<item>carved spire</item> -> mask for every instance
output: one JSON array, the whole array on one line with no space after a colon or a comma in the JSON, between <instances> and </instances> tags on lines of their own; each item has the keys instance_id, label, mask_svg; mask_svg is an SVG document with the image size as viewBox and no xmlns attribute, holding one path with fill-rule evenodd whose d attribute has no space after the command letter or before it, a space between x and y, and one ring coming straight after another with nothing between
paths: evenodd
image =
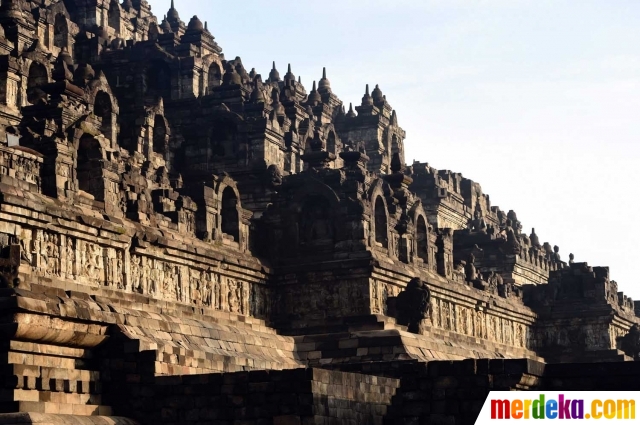
<instances>
[{"instance_id":1,"label":"carved spire","mask_svg":"<svg viewBox=\"0 0 640 425\"><path fill-rule=\"evenodd\" d=\"M174 0L171 0L171 6L167 14L167 18L169 22L179 22L180 20L179 14L177 10L175 9Z\"/></svg>"},{"instance_id":2,"label":"carved spire","mask_svg":"<svg viewBox=\"0 0 640 425\"><path fill-rule=\"evenodd\" d=\"M353 107L352 103L350 103L349 112L348 110L347 117L352 117L350 118L356 117L356 115L353 109Z\"/></svg>"},{"instance_id":3,"label":"carved spire","mask_svg":"<svg viewBox=\"0 0 640 425\"><path fill-rule=\"evenodd\" d=\"M321 91L331 92L331 86L329 81L327 78L326 73L326 69L327 68L323 67L323 73L322 78L319 82L318 89Z\"/></svg>"},{"instance_id":4,"label":"carved spire","mask_svg":"<svg viewBox=\"0 0 640 425\"><path fill-rule=\"evenodd\" d=\"M314 106L321 102L321 98L316 88L316 81L314 81L313 84L311 92L309 94L308 99L308 103L309 105Z\"/></svg>"},{"instance_id":5,"label":"carved spire","mask_svg":"<svg viewBox=\"0 0 640 425\"><path fill-rule=\"evenodd\" d=\"M160 26L160 27L165 33L169 33L172 32L172 29L167 19L167 15L164 15L164 18Z\"/></svg>"},{"instance_id":6,"label":"carved spire","mask_svg":"<svg viewBox=\"0 0 640 425\"><path fill-rule=\"evenodd\" d=\"M367 83L365 94L362 99L362 106L368 106L373 105L373 100L369 93L369 86Z\"/></svg>"},{"instance_id":7,"label":"carved spire","mask_svg":"<svg viewBox=\"0 0 640 425\"><path fill-rule=\"evenodd\" d=\"M264 95L261 89L261 85L258 80L254 80L254 86L253 91L252 91L250 100L254 103L264 103L265 101Z\"/></svg>"},{"instance_id":8,"label":"carved spire","mask_svg":"<svg viewBox=\"0 0 640 425\"><path fill-rule=\"evenodd\" d=\"M380 89L378 84L377 83L372 93L371 94L373 101L376 103L384 102L385 99L384 98L381 90Z\"/></svg>"},{"instance_id":9,"label":"carved spire","mask_svg":"<svg viewBox=\"0 0 640 425\"><path fill-rule=\"evenodd\" d=\"M280 75L276 68L276 65L274 60L273 62L272 69L269 75L269 79L268 81L272 82L276 82L280 81Z\"/></svg>"},{"instance_id":10,"label":"carved spire","mask_svg":"<svg viewBox=\"0 0 640 425\"><path fill-rule=\"evenodd\" d=\"M295 76L292 72L291 68L291 64L288 64L288 71L285 76L284 81L286 82L291 81L295 81Z\"/></svg>"}]
</instances>

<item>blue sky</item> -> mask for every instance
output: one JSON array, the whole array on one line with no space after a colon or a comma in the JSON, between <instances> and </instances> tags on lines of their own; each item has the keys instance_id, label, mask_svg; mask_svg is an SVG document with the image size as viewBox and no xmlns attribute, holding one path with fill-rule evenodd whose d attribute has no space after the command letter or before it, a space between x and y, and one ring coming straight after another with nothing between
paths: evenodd
<instances>
[{"instance_id":1,"label":"blue sky","mask_svg":"<svg viewBox=\"0 0 640 425\"><path fill-rule=\"evenodd\" d=\"M207 24L228 59L240 56L247 70L253 67L266 78L274 60L282 76L289 62L308 88L321 77L322 67L326 67L334 92L346 103L359 104L366 84L379 84L391 105L397 110L400 125L407 131L406 160L426 161L436 168L456 171L477 182L505 212L514 208L528 233L533 226L542 240L559 245L565 261L570 253L593 266L610 266L612 277L626 294L640 300L640 274L636 270L639 240L636 220L640 207L640 171L640 1L453 0L407 1L354 0L239 2L176 0L176 7L185 23L196 13ZM153 12L161 18L169 8L170 0L150 0Z\"/></svg>"}]
</instances>

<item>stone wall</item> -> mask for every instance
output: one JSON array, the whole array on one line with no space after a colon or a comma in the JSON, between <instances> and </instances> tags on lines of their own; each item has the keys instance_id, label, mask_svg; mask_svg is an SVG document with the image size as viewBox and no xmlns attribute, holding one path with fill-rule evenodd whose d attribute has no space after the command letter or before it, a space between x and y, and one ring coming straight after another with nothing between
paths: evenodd
<instances>
[{"instance_id":1,"label":"stone wall","mask_svg":"<svg viewBox=\"0 0 640 425\"><path fill-rule=\"evenodd\" d=\"M190 307L113 291L107 296L107 290L90 296L86 293L33 283L26 289L4 289L0 301L3 313L0 328L4 342L1 351L4 359L1 413L30 412L87 416L112 414L112 407L103 401L103 388L111 382L130 383L145 381L156 376L296 368L305 365L294 357L294 340L276 334L260 320L204 308L197 313Z\"/></svg>"},{"instance_id":2,"label":"stone wall","mask_svg":"<svg viewBox=\"0 0 640 425\"><path fill-rule=\"evenodd\" d=\"M222 425L240 423L251 425L265 424L284 425L305 425L331 423L350 424L381 424L399 382L395 379L316 369L299 369L279 372L261 371L211 375L160 377L141 383L131 383L121 390L113 399L120 407L119 411L143 424L164 424L168 425L213 423Z\"/></svg>"},{"instance_id":3,"label":"stone wall","mask_svg":"<svg viewBox=\"0 0 640 425\"><path fill-rule=\"evenodd\" d=\"M640 387L640 363L635 362L574 364L545 364L530 360L480 360L471 359L455 362L432 362L426 365L414 364L406 364L393 369L400 380L400 386L385 417L385 424L474 424L490 391L638 391Z\"/></svg>"},{"instance_id":4,"label":"stone wall","mask_svg":"<svg viewBox=\"0 0 640 425\"><path fill-rule=\"evenodd\" d=\"M407 366L417 371L436 360L523 358L546 362L622 361L640 357L640 332L633 301L620 292L606 269L562 261L558 248L525 231L515 212L494 207L479 185L457 173L435 169L423 163L404 164L405 133L380 87L366 88L361 104L348 109L333 91L325 68L319 81L307 90L289 67L282 79L275 63L266 77L245 67L240 57L225 58L213 35L196 15L184 23L173 4L162 21L153 16L146 0L55 0L41 1L3 0L0 6L0 349L1 359L0 423L87 423L83 416L96 416L96 423L130 424L118 414L145 422L150 417L170 423L237 418L258 423L380 423L398 381L343 372L362 372L397 378ZM253 397L247 397L247 379L255 379ZM226 407L217 413L207 405L216 402ZM300 388L283 388L285 378Z\"/></svg>"}]
</instances>

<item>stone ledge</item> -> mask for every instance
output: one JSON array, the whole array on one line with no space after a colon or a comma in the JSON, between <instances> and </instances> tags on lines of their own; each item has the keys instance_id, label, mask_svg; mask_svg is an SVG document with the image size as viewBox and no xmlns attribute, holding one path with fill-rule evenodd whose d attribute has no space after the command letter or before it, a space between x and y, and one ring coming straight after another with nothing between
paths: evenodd
<instances>
[{"instance_id":1,"label":"stone ledge","mask_svg":"<svg viewBox=\"0 0 640 425\"><path fill-rule=\"evenodd\" d=\"M0 425L36 424L43 425L133 425L138 425L138 423L132 420L126 418L114 417L88 416L62 415L34 413L13 413L9 414L0 414Z\"/></svg>"}]
</instances>

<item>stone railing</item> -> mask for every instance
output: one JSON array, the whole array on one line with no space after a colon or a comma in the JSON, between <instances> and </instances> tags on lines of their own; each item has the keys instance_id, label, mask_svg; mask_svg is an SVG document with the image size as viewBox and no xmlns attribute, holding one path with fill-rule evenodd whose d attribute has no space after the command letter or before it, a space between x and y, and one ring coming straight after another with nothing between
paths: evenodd
<instances>
[{"instance_id":1,"label":"stone railing","mask_svg":"<svg viewBox=\"0 0 640 425\"><path fill-rule=\"evenodd\" d=\"M94 288L101 288L146 296L155 299L189 304L244 315L265 318L269 310L266 293L265 276L257 259L215 244L203 242L191 237L183 237L175 232L146 229L139 225L116 219L108 221L97 214L92 218L70 208L49 208L46 213L38 213L28 207L28 200L6 194L2 208L3 218L0 233L7 235L6 239L16 240L17 254L20 277L32 281L49 281L51 285L64 289L87 288L81 290L90 291ZM9 281L14 276L4 276Z\"/></svg>"}]
</instances>

